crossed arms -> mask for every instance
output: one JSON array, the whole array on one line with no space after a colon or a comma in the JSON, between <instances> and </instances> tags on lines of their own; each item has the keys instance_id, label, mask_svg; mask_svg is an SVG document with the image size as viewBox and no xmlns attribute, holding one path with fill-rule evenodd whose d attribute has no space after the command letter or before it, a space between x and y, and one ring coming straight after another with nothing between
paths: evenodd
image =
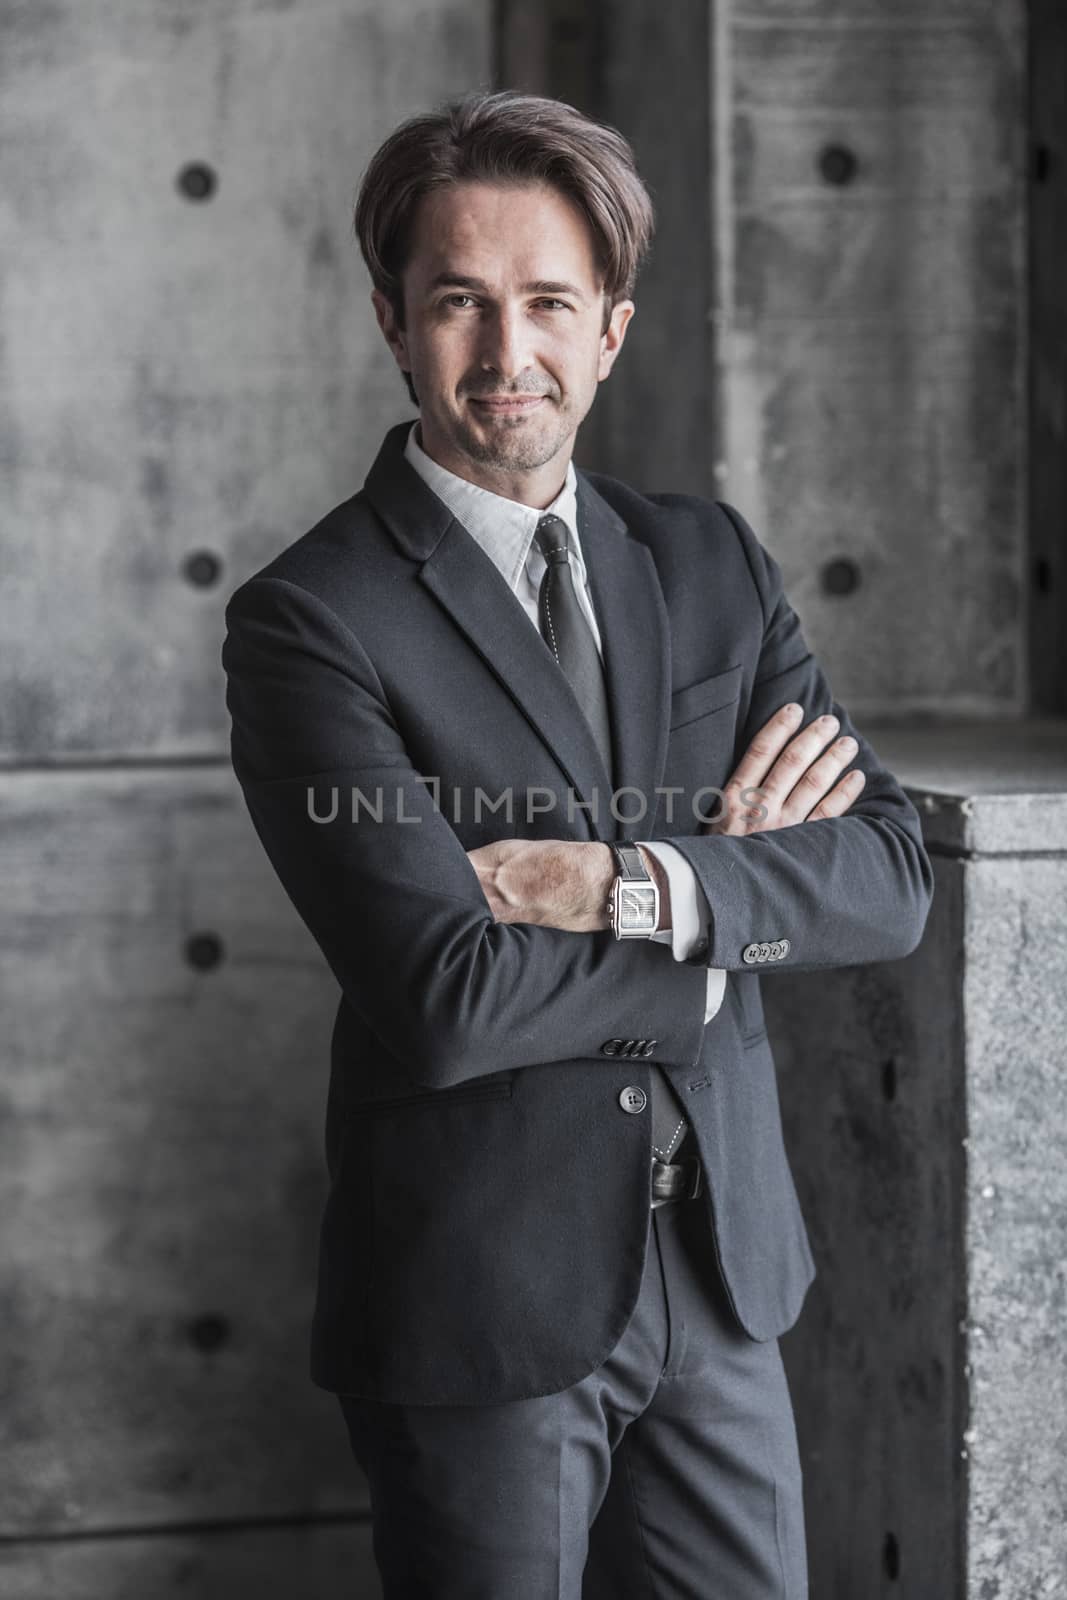
<instances>
[{"instance_id":1,"label":"crossed arms","mask_svg":"<svg viewBox=\"0 0 1067 1600\"><path fill-rule=\"evenodd\" d=\"M746 837L750 834L843 815L864 788L865 774L858 768L840 777L858 748L854 737L833 738L839 725L834 716L817 719L801 729L804 708L795 702L780 708L758 732L724 788L722 814L700 826L699 835ZM497 922L527 922L571 932L606 930L610 923L605 907L616 869L609 845L599 842L504 839L467 852ZM660 887L660 932L671 928L669 876L653 853L642 849L642 857Z\"/></svg>"}]
</instances>

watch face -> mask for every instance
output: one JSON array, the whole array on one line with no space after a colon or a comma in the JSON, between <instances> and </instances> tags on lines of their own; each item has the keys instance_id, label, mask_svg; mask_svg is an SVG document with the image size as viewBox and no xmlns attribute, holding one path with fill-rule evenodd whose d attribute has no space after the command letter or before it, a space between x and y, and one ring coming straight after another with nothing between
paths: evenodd
<instances>
[{"instance_id":1,"label":"watch face","mask_svg":"<svg viewBox=\"0 0 1067 1600\"><path fill-rule=\"evenodd\" d=\"M654 885L626 884L621 887L620 923L623 928L629 930L654 932L656 928L656 893Z\"/></svg>"}]
</instances>

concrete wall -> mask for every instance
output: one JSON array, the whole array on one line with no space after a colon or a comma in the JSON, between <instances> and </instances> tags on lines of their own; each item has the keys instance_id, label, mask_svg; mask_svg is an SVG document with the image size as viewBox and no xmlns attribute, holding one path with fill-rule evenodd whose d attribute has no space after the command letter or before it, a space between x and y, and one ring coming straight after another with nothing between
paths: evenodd
<instances>
[{"instance_id":1,"label":"concrete wall","mask_svg":"<svg viewBox=\"0 0 1067 1600\"><path fill-rule=\"evenodd\" d=\"M386 425L409 410L403 384L378 332L350 223L356 183L374 148L401 117L489 77L489 7L466 0L375 4L81 1L0 8L0 472L3 537L0 607L6 681L0 705L0 868L7 931L0 953L4 1085L0 1102L0 1212L4 1217L0 1592L26 1600L86 1597L375 1594L365 1497L336 1404L307 1381L307 1341L325 1176L321 1139L335 984L266 864L230 772L220 656L223 601L241 579L360 485Z\"/></svg>"},{"instance_id":2,"label":"concrete wall","mask_svg":"<svg viewBox=\"0 0 1067 1600\"><path fill-rule=\"evenodd\" d=\"M719 7L715 93L719 171L716 234L722 254L717 315L723 438L722 494L742 508L781 559L790 591L834 683L854 713L1012 714L1025 705L1024 417L1025 156L1023 7L990 0L902 0L735 0Z\"/></svg>"},{"instance_id":3,"label":"concrete wall","mask_svg":"<svg viewBox=\"0 0 1067 1600\"><path fill-rule=\"evenodd\" d=\"M739 507L781 562L792 598L842 700L859 716L1018 716L1027 704L1026 407L1026 213L1028 185L1024 6L1013 0L712 0L704 6L681 0L664 21L640 0L545 6L538 49L530 48L529 8L519 0L502 5L517 42L505 62L522 86L560 91L631 138L658 210L657 243L637 289L633 331L584 431L580 459L647 489L717 494Z\"/></svg>"},{"instance_id":4,"label":"concrete wall","mask_svg":"<svg viewBox=\"0 0 1067 1600\"><path fill-rule=\"evenodd\" d=\"M351 205L363 164L399 117L488 74L488 7L461 0L393 5L258 4L248 0L178 6L81 0L77 4L6 8L0 19L0 221L3 273L0 433L5 453L3 623L10 688L0 708L0 762L218 755L224 747L217 654L221 598L249 571L360 484L388 419L406 414L407 396L369 308L368 286L351 231Z\"/></svg>"}]
</instances>

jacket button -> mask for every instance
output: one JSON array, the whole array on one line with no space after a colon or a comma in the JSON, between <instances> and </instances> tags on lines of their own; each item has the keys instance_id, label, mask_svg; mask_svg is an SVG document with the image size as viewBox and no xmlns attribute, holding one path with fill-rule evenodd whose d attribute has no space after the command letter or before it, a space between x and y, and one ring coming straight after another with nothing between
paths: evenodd
<instances>
[{"instance_id":1,"label":"jacket button","mask_svg":"<svg viewBox=\"0 0 1067 1600\"><path fill-rule=\"evenodd\" d=\"M693 954L701 955L707 952L708 948L708 942L707 938L700 938L695 943L693 947Z\"/></svg>"},{"instance_id":2,"label":"jacket button","mask_svg":"<svg viewBox=\"0 0 1067 1600\"><path fill-rule=\"evenodd\" d=\"M743 948L742 955L742 959L745 964L757 964L760 960L760 945L757 943L752 943Z\"/></svg>"},{"instance_id":3,"label":"jacket button","mask_svg":"<svg viewBox=\"0 0 1067 1600\"><path fill-rule=\"evenodd\" d=\"M602 1053L609 1056L614 1056L620 1053L623 1048L624 1041L618 1038L614 1038L604 1042L600 1048Z\"/></svg>"},{"instance_id":4,"label":"jacket button","mask_svg":"<svg viewBox=\"0 0 1067 1600\"><path fill-rule=\"evenodd\" d=\"M640 1113L645 1108L647 1101L646 1093L639 1086L631 1085L623 1089L618 1097L619 1103L623 1110L632 1114Z\"/></svg>"}]
</instances>

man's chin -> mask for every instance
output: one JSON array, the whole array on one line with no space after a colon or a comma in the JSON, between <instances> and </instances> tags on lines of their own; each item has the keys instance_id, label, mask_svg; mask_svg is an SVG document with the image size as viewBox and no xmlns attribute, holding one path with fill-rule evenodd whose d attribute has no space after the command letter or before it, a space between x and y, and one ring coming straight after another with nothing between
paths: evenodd
<instances>
[{"instance_id":1,"label":"man's chin","mask_svg":"<svg viewBox=\"0 0 1067 1600\"><path fill-rule=\"evenodd\" d=\"M531 417L525 426L490 423L486 430L464 426L458 431L457 444L474 462L503 471L529 471L543 466L557 454L563 442L556 429L533 428Z\"/></svg>"}]
</instances>

